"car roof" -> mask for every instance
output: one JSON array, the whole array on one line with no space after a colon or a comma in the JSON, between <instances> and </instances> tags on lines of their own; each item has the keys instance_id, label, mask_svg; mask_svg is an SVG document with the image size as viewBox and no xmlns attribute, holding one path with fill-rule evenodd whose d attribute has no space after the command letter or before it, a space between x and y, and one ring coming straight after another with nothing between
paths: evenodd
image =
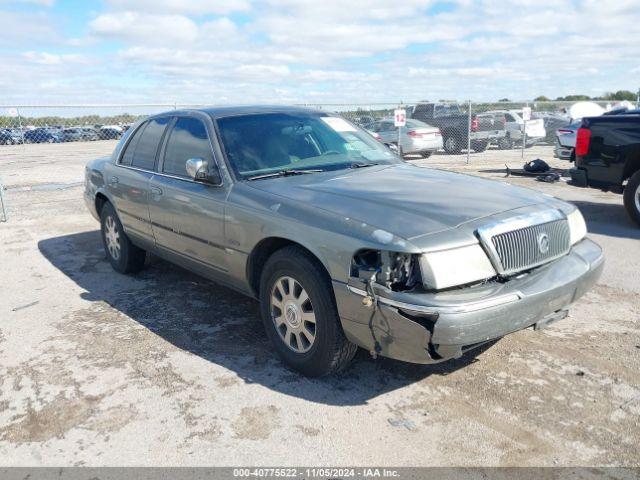
<instances>
[{"instance_id":1,"label":"car roof","mask_svg":"<svg viewBox=\"0 0 640 480\"><path fill-rule=\"evenodd\" d=\"M314 108L299 106L273 105L244 105L240 106L226 106L195 108L188 108L180 110L166 111L156 116L173 115L198 111L203 112L215 119L234 116L257 114L276 113L305 113L309 114L314 113L329 113Z\"/></svg>"}]
</instances>

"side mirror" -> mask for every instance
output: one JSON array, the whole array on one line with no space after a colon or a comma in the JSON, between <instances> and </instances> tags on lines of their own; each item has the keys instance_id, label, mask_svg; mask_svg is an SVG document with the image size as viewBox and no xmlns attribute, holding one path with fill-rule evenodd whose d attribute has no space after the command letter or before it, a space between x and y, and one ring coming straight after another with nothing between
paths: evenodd
<instances>
[{"instance_id":1,"label":"side mirror","mask_svg":"<svg viewBox=\"0 0 640 480\"><path fill-rule=\"evenodd\" d=\"M217 169L213 172L209 172L209 167L207 162L201 158L191 158L186 161L186 170L189 176L195 181L199 181L213 184L214 185L221 185L221 180L220 175Z\"/></svg>"}]
</instances>

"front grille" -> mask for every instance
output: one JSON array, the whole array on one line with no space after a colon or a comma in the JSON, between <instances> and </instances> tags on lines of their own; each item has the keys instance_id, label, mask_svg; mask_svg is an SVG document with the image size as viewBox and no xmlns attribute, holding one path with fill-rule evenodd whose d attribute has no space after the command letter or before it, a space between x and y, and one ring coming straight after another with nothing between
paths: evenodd
<instances>
[{"instance_id":1,"label":"front grille","mask_svg":"<svg viewBox=\"0 0 640 480\"><path fill-rule=\"evenodd\" d=\"M564 219L543 223L526 227L491 236L491 241L502 267L502 274L509 274L535 267L559 257L567 253L570 247L570 235L568 222ZM546 242L549 249L544 248ZM542 237L546 236L546 241Z\"/></svg>"}]
</instances>

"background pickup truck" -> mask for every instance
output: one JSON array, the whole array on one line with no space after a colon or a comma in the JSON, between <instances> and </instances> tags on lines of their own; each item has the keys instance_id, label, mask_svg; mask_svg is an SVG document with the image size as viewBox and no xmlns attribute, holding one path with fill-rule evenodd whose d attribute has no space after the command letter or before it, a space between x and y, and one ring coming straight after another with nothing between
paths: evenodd
<instances>
[{"instance_id":1,"label":"background pickup truck","mask_svg":"<svg viewBox=\"0 0 640 480\"><path fill-rule=\"evenodd\" d=\"M470 129L469 125L469 115L467 110L456 103L437 103L419 102L414 108L410 117L419 120L440 129L443 137L443 146L446 152L450 154L460 153L462 149L467 147L469 129L471 133L471 149L477 152L485 151L490 143L497 143L501 137L505 136L505 130L504 123L495 119L493 115L478 115L472 114Z\"/></svg>"},{"instance_id":2,"label":"background pickup truck","mask_svg":"<svg viewBox=\"0 0 640 480\"><path fill-rule=\"evenodd\" d=\"M581 126L578 130L575 151L576 160L575 166L571 171L572 182L578 186L598 188L624 194L624 206L633 220L640 225L640 114L638 110L616 115L607 115L583 118Z\"/></svg>"}]
</instances>

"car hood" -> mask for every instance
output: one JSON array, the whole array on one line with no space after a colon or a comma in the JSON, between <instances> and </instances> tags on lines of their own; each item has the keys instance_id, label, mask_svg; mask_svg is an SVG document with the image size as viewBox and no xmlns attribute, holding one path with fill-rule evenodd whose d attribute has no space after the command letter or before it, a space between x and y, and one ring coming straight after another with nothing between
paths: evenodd
<instances>
[{"instance_id":1,"label":"car hood","mask_svg":"<svg viewBox=\"0 0 640 480\"><path fill-rule=\"evenodd\" d=\"M546 202L547 198L535 191L481 178L407 164L396 164L355 169L259 180L250 183L252 187L352 219L383 229L407 240L457 227L464 223L510 210Z\"/></svg>"}]
</instances>

